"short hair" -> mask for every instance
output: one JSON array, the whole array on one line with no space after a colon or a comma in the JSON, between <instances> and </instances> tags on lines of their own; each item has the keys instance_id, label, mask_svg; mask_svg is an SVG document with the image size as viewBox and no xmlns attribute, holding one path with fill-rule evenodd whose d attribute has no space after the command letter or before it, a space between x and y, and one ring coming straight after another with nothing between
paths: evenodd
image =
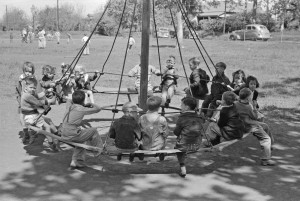
<instances>
[{"instance_id":1,"label":"short hair","mask_svg":"<svg viewBox=\"0 0 300 201\"><path fill-rule=\"evenodd\" d=\"M256 77L252 76L248 76L246 80L246 87L250 87L249 86L250 81L255 81L256 83L256 88L260 87L259 86L259 83Z\"/></svg>"},{"instance_id":2,"label":"short hair","mask_svg":"<svg viewBox=\"0 0 300 201\"><path fill-rule=\"evenodd\" d=\"M76 91L72 94L72 99L73 103L82 105L83 103L84 105L85 95L84 91L78 90Z\"/></svg>"},{"instance_id":3,"label":"short hair","mask_svg":"<svg viewBox=\"0 0 300 201\"><path fill-rule=\"evenodd\" d=\"M155 110L159 109L160 106L162 102L162 98L158 96L152 96L148 98L146 104L148 108L148 110L152 111Z\"/></svg>"},{"instance_id":4,"label":"short hair","mask_svg":"<svg viewBox=\"0 0 300 201\"><path fill-rule=\"evenodd\" d=\"M23 72L23 73L28 72L29 72L30 67L31 69L32 74L36 73L35 72L35 68L33 63L31 62L26 61L26 63L25 61L22 68Z\"/></svg>"},{"instance_id":5,"label":"short hair","mask_svg":"<svg viewBox=\"0 0 300 201\"><path fill-rule=\"evenodd\" d=\"M175 62L176 60L176 59L174 55L169 55L169 58L172 58Z\"/></svg>"},{"instance_id":6,"label":"short hair","mask_svg":"<svg viewBox=\"0 0 300 201\"><path fill-rule=\"evenodd\" d=\"M34 84L34 86L37 86L37 82L36 78L32 77L26 77L25 80L26 85L29 85Z\"/></svg>"},{"instance_id":7,"label":"short hair","mask_svg":"<svg viewBox=\"0 0 300 201\"><path fill-rule=\"evenodd\" d=\"M55 74L56 68L52 66L48 65L44 65L42 68L42 73L43 75L50 74Z\"/></svg>"},{"instance_id":8,"label":"short hair","mask_svg":"<svg viewBox=\"0 0 300 201\"><path fill-rule=\"evenodd\" d=\"M199 58L198 57L194 57L190 59L189 58L189 63L192 63L194 65L199 65L201 63Z\"/></svg>"},{"instance_id":9,"label":"short hair","mask_svg":"<svg viewBox=\"0 0 300 201\"><path fill-rule=\"evenodd\" d=\"M182 102L182 103L190 108L190 110L195 110L197 106L197 100L193 97L185 97L181 100Z\"/></svg>"},{"instance_id":10,"label":"short hair","mask_svg":"<svg viewBox=\"0 0 300 201\"><path fill-rule=\"evenodd\" d=\"M240 90L239 94L239 98L242 100L243 100L249 97L252 93L252 91L248 88L244 88Z\"/></svg>"},{"instance_id":11,"label":"short hair","mask_svg":"<svg viewBox=\"0 0 300 201\"><path fill-rule=\"evenodd\" d=\"M222 98L225 102L227 105L232 105L237 98L237 96L234 92L230 91L226 91L228 92L224 92L222 96Z\"/></svg>"},{"instance_id":12,"label":"short hair","mask_svg":"<svg viewBox=\"0 0 300 201\"><path fill-rule=\"evenodd\" d=\"M226 69L226 64L222 62L217 62L219 63L215 64L215 67L220 67L224 69Z\"/></svg>"}]
</instances>

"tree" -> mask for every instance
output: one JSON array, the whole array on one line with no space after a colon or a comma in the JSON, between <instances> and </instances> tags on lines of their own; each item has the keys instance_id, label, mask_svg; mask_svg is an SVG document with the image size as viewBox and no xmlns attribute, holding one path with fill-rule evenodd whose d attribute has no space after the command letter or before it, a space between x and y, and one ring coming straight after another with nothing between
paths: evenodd
<instances>
[{"instance_id":1,"label":"tree","mask_svg":"<svg viewBox=\"0 0 300 201\"><path fill-rule=\"evenodd\" d=\"M32 19L32 27L34 31L36 27L36 25L35 27L36 23L36 19L39 12L37 7L33 5L32 5L31 9Z\"/></svg>"},{"instance_id":2,"label":"tree","mask_svg":"<svg viewBox=\"0 0 300 201\"><path fill-rule=\"evenodd\" d=\"M28 26L29 22L28 18L24 10L17 8L14 7L9 9L8 8L7 17L5 13L3 16L3 20L5 23L7 19L8 23L8 26L10 26L6 28L12 28L16 30L21 30L23 28Z\"/></svg>"}]
</instances>

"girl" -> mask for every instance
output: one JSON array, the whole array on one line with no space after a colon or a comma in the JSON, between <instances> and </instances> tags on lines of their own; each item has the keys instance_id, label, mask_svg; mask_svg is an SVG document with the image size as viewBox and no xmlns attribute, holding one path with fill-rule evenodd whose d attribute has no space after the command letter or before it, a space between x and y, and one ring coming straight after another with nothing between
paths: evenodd
<instances>
[{"instance_id":1,"label":"girl","mask_svg":"<svg viewBox=\"0 0 300 201\"><path fill-rule=\"evenodd\" d=\"M51 105L55 105L56 103L56 91L55 86L56 88L56 83L54 79L56 68L49 65L44 65L42 69L42 74L43 76L40 82L42 88L44 89L45 95L49 104Z\"/></svg>"},{"instance_id":2,"label":"girl","mask_svg":"<svg viewBox=\"0 0 300 201\"><path fill-rule=\"evenodd\" d=\"M256 77L252 76L248 76L246 80L246 87L250 89L252 92L253 93L252 104L254 108L259 109L259 106L257 102L258 93L256 89L257 88L259 87L259 83ZM264 118L264 115L262 113L258 112L258 120L263 122Z\"/></svg>"},{"instance_id":3,"label":"girl","mask_svg":"<svg viewBox=\"0 0 300 201\"><path fill-rule=\"evenodd\" d=\"M236 71L232 74L233 78L232 83L230 85L232 91L237 95L239 95L239 91L244 87L245 87L246 80L244 71L243 70L239 70L237 71Z\"/></svg>"},{"instance_id":4,"label":"girl","mask_svg":"<svg viewBox=\"0 0 300 201\"><path fill-rule=\"evenodd\" d=\"M60 93L61 97L62 97L60 101L64 103L69 99L70 100L72 99L72 95L76 87L75 76L76 75L72 74L70 76L70 66L71 65L62 63L61 65L61 69L62 75L63 76L60 81Z\"/></svg>"},{"instance_id":5,"label":"girl","mask_svg":"<svg viewBox=\"0 0 300 201\"><path fill-rule=\"evenodd\" d=\"M77 65L75 68L75 75L76 89L79 90L83 90L85 93L87 97L89 97L91 103L94 103L93 93L91 89L90 82L95 80L98 76L96 75L100 72L96 71L95 72L93 76L87 74L86 71L86 69L82 66L81 65ZM85 100L85 103L87 103L87 100Z\"/></svg>"}]
</instances>

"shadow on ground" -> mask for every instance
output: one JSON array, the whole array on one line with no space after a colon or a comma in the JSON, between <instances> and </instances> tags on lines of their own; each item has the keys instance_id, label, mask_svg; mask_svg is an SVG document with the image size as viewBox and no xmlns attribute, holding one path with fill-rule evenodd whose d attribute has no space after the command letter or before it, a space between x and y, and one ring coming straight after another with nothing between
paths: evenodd
<instances>
[{"instance_id":1,"label":"shadow on ground","mask_svg":"<svg viewBox=\"0 0 300 201\"><path fill-rule=\"evenodd\" d=\"M165 161L159 162L154 158L147 158L143 161L135 160L132 164L126 159L120 161L108 156L101 156L97 158L88 157L88 167L76 170L67 169L73 152L69 147L64 146L64 152L52 153L42 145L42 139L37 139L34 145L24 147L28 154L36 156L33 160L23 161L31 164L31 168L26 169L22 172L16 172L8 174L0 185L0 200L7 200L11 198L18 200L126 200L130 201L151 200L231 200L247 201L254 200L264 201L271 200L298 200L300 196L299 186L300 182L300 155L299 151L300 145L300 127L299 123L300 113L293 109L273 108L264 110L269 120L268 122L273 131L276 141L276 148L273 152L273 158L279 163L274 167L264 167L259 164L260 149L258 141L251 135L227 148L220 153L212 152L197 153L189 155L187 164L188 174L185 179L180 178L177 174L179 168L175 156L167 157Z\"/></svg>"}]
</instances>

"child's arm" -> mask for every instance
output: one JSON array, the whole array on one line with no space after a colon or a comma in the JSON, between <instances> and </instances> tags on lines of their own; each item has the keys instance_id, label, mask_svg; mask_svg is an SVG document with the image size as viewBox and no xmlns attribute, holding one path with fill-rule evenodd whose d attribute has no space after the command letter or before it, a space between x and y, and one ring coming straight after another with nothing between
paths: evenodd
<instances>
[{"instance_id":1,"label":"child's arm","mask_svg":"<svg viewBox=\"0 0 300 201\"><path fill-rule=\"evenodd\" d=\"M165 118L166 117L160 116L159 120L160 126L160 133L164 136L162 137L167 138L168 134L169 136L169 131L168 124Z\"/></svg>"},{"instance_id":2,"label":"child's arm","mask_svg":"<svg viewBox=\"0 0 300 201\"><path fill-rule=\"evenodd\" d=\"M32 95L30 95L26 93L25 92L22 96L22 99L24 99L24 101L28 103L34 107L34 108L38 108L43 107L46 105L48 105L48 103L46 99L40 100L36 97Z\"/></svg>"},{"instance_id":3,"label":"child's arm","mask_svg":"<svg viewBox=\"0 0 300 201\"><path fill-rule=\"evenodd\" d=\"M55 87L55 82L53 81L40 81L40 85L44 88L50 88Z\"/></svg>"},{"instance_id":4,"label":"child's arm","mask_svg":"<svg viewBox=\"0 0 300 201\"><path fill-rule=\"evenodd\" d=\"M173 132L175 136L176 135L178 137L179 137L182 131L183 127L182 126L182 122L181 124L180 118L179 118L176 124L176 126Z\"/></svg>"},{"instance_id":5,"label":"child's arm","mask_svg":"<svg viewBox=\"0 0 300 201\"><path fill-rule=\"evenodd\" d=\"M110 138L115 139L116 135L115 127L115 123L110 127L109 132L110 133L108 133Z\"/></svg>"},{"instance_id":6,"label":"child's arm","mask_svg":"<svg viewBox=\"0 0 300 201\"><path fill-rule=\"evenodd\" d=\"M195 87L200 86L200 82L201 78L200 80L200 74L197 72L193 71L192 74L194 82L190 84L190 87Z\"/></svg>"},{"instance_id":7,"label":"child's arm","mask_svg":"<svg viewBox=\"0 0 300 201\"><path fill-rule=\"evenodd\" d=\"M228 121L228 116L226 112L225 112L223 108L222 108L220 112L220 116L218 122L217 121L218 126L222 128L223 127L227 125Z\"/></svg>"},{"instance_id":8,"label":"child's arm","mask_svg":"<svg viewBox=\"0 0 300 201\"><path fill-rule=\"evenodd\" d=\"M97 113L101 111L101 107L95 104L91 103L87 106L89 107L83 107L82 112L83 110L85 116L86 115Z\"/></svg>"}]
</instances>

